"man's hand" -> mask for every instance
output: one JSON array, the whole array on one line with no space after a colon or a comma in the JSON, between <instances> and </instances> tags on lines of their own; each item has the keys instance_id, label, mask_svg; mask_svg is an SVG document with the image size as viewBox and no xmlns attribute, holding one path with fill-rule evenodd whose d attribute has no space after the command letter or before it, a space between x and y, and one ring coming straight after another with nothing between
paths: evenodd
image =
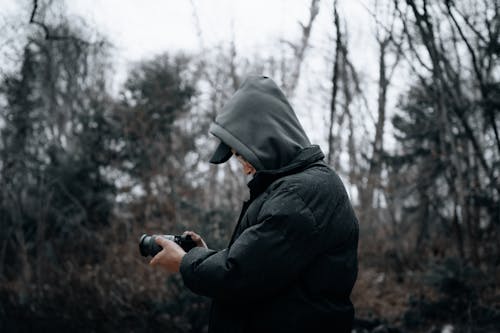
<instances>
[{"instance_id":1,"label":"man's hand","mask_svg":"<svg viewBox=\"0 0 500 333\"><path fill-rule=\"evenodd\" d=\"M190 235L192 240L196 243L197 247L199 247L208 248L205 242L199 235L192 231L186 231L182 234L185 235Z\"/></svg>"},{"instance_id":2,"label":"man's hand","mask_svg":"<svg viewBox=\"0 0 500 333\"><path fill-rule=\"evenodd\" d=\"M160 236L155 236L155 242L163 248L159 253L154 256L150 262L150 265L154 266L158 266L162 267L171 273L175 273L179 272L180 264L182 259L186 253L179 245L172 241L166 239Z\"/></svg>"}]
</instances>

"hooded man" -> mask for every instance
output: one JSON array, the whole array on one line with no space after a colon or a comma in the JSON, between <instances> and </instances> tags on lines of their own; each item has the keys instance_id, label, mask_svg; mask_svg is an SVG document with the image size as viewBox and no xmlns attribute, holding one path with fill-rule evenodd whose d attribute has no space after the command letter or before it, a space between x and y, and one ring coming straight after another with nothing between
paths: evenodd
<instances>
[{"instance_id":1,"label":"hooded man","mask_svg":"<svg viewBox=\"0 0 500 333\"><path fill-rule=\"evenodd\" d=\"M161 266L172 272L180 272L186 286L195 293L209 297L213 300L208 332L312 332L319 329L331 332L350 332L354 315L350 294L357 276L358 222L345 189L338 175L323 162L324 155L318 146L312 145L284 94L269 77L254 76L246 79L224 107L210 128L210 132L219 139L220 143L210 161L217 164L225 162L234 154L243 166L243 173L254 176L249 183L250 199L245 202L228 246L222 250L210 250L197 233L188 232L199 246L186 253L174 242L158 237L156 241L164 249L152 259L151 264Z\"/></svg>"}]
</instances>

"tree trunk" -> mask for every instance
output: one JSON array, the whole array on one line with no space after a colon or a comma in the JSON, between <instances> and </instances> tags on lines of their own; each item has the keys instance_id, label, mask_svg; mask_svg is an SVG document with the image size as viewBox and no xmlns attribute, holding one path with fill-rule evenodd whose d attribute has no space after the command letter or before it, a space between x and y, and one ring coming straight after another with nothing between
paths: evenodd
<instances>
[{"instance_id":1,"label":"tree trunk","mask_svg":"<svg viewBox=\"0 0 500 333\"><path fill-rule=\"evenodd\" d=\"M335 55L333 67L333 71L331 80L332 84L331 100L330 105L330 117L328 137L328 150L327 161L330 166L332 164L333 154L333 144L334 142L333 127L335 120L336 104L338 88L338 79L339 65L340 55L342 44L341 38L342 38L340 27L339 17L336 6L336 2L335 0L333 5L334 15L334 23L336 31L336 36Z\"/></svg>"}]
</instances>

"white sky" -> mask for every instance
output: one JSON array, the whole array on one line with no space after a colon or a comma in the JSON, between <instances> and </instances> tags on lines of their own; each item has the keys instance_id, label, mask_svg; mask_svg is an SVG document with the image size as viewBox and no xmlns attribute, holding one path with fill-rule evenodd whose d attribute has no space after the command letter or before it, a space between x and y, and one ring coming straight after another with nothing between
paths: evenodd
<instances>
[{"instance_id":1,"label":"white sky","mask_svg":"<svg viewBox=\"0 0 500 333\"><path fill-rule=\"evenodd\" d=\"M279 38L298 42L300 36L299 21L305 23L309 16L310 0L121 0L59 0L67 5L70 17L82 16L89 26L94 26L112 41L116 48L114 63L118 72L123 71L127 63L152 56L166 51L171 52L182 50L193 52L202 51L197 33L194 7L199 19L203 42L206 48L230 42L233 34L238 54L271 53L277 50ZM361 72L376 76L376 60L373 33L373 21L362 4L371 0L338 0L341 17L345 19L349 33L351 58ZM312 47L309 51L309 62L314 69L325 71L324 66L313 62L326 62L324 57L333 55L332 41L328 39L333 30L332 15L332 0L320 0L321 9L312 31ZM29 11L32 7L32 0L0 0L0 18L15 14L20 15L18 20L29 20ZM32 24L28 29L41 29Z\"/></svg>"},{"instance_id":2,"label":"white sky","mask_svg":"<svg viewBox=\"0 0 500 333\"><path fill-rule=\"evenodd\" d=\"M207 47L222 42L228 42L233 32L238 49L246 51L260 49L273 48L278 38L292 39L298 36L298 20L305 22L308 17L310 0L142 0L73 0L67 2L70 11L83 17L90 23L94 23L112 39L128 59L140 59L150 54L171 50L196 50L200 47L196 32L193 5L196 9L200 22L204 41ZM343 12L349 23L353 23L349 30L357 32L351 38L358 39L366 34L362 31L369 17L361 4L361 0L340 1L343 6ZM317 34L324 34L325 30L331 29L331 13L332 1L322 0L320 15L314 29L318 30ZM359 30L362 33L355 36ZM14 0L1 0L10 2Z\"/></svg>"}]
</instances>

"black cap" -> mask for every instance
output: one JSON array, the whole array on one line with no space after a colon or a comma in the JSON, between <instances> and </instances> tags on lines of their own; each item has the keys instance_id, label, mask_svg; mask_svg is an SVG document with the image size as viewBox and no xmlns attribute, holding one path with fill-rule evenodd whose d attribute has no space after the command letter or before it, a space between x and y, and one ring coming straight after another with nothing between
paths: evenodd
<instances>
[{"instance_id":1,"label":"black cap","mask_svg":"<svg viewBox=\"0 0 500 333\"><path fill-rule=\"evenodd\" d=\"M209 163L218 164L223 163L227 161L232 155L231 147L230 147L223 142L221 141L211 158Z\"/></svg>"}]
</instances>

